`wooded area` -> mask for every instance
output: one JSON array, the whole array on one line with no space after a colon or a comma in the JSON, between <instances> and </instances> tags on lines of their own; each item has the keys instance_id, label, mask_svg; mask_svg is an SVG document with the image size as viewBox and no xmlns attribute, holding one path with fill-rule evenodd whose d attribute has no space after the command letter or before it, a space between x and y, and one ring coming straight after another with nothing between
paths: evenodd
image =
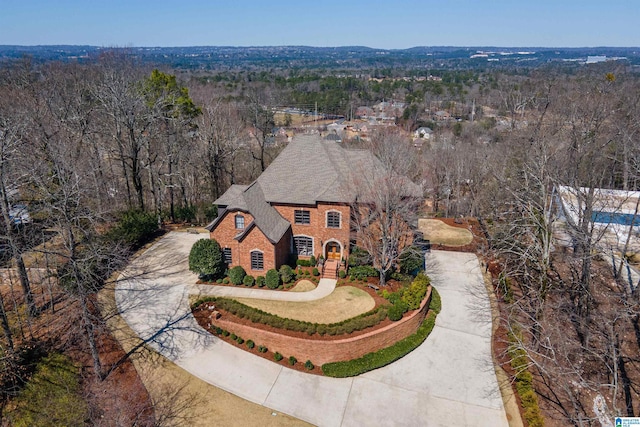
<instances>
[{"instance_id":1,"label":"wooded area","mask_svg":"<svg viewBox=\"0 0 640 427\"><path fill-rule=\"evenodd\" d=\"M600 394L613 415L640 416L640 294L637 283L629 283L624 265L640 250L628 242L638 234L631 228L626 242L604 243L605 233L593 222L598 188L640 191L640 81L637 73L618 64L605 63L579 69L545 68L530 71L433 71L440 79L366 78L314 70L213 72L209 75L189 71L159 70L115 49L88 63L35 63L26 58L0 67L0 206L3 218L0 249L3 265L14 269L20 292L0 292L2 373L0 380L4 407L19 395L39 359L30 350L39 347L43 354L66 351L76 345L88 354L95 381L105 381L127 358L105 361L104 317L97 306L96 292L114 283L111 274L125 265L131 253L152 236L159 222L205 223L217 215L211 203L233 183L246 184L255 179L278 153L284 143L274 142L274 127L285 125L275 118L274 108L285 105L351 117L358 106L370 106L385 99L403 100L407 107L381 135L403 150L394 151L410 157L405 173L424 186L428 214L447 217L478 216L487 231L487 244L482 250L490 271L494 273L502 310L501 361L522 348L547 425L595 426L594 399ZM564 186L578 202L577 220L565 222L566 242L559 239L558 186ZM69 327L67 341L54 341L39 319L46 313ZM418 149L408 135L420 126L431 126L435 137ZM28 269L45 268L58 279L58 285L45 280L33 286ZM31 221L17 222L11 210L17 205L26 205ZM449 111L454 119L437 123L432 111ZM96 424L90 409L81 409L87 423ZM295 130L327 132L324 124ZM612 266L603 247L618 254ZM364 144L361 138L342 142L356 146Z\"/></svg>"}]
</instances>

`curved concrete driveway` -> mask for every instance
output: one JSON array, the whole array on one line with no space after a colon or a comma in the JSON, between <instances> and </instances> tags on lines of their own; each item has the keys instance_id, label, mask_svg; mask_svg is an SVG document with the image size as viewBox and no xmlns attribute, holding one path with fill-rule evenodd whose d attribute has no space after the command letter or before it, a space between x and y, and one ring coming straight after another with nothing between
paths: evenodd
<instances>
[{"instance_id":1,"label":"curved concrete driveway","mask_svg":"<svg viewBox=\"0 0 640 427\"><path fill-rule=\"evenodd\" d=\"M191 245L201 236L184 233L170 233L131 264L116 288L116 301L123 317L132 328L156 350L195 376L244 398L320 426L484 426L499 427L508 425L492 365L490 351L490 321L477 313L489 313L489 307L477 259L473 254L445 252L435 252L428 256L428 266L437 266L431 274L443 300L443 308L431 336L415 351L393 364L354 378L338 379L310 375L291 370L224 343L201 329L190 314L188 302L189 284L196 282L196 276L188 272L186 259Z\"/></svg>"}]
</instances>

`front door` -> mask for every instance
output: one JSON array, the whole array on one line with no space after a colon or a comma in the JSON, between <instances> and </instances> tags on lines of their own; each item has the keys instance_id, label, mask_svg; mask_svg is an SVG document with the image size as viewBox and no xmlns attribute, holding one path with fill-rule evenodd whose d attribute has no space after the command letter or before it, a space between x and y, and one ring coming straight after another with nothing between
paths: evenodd
<instances>
[{"instance_id":1,"label":"front door","mask_svg":"<svg viewBox=\"0 0 640 427\"><path fill-rule=\"evenodd\" d=\"M328 242L326 245L326 259L340 260L341 258L340 245L336 242Z\"/></svg>"}]
</instances>

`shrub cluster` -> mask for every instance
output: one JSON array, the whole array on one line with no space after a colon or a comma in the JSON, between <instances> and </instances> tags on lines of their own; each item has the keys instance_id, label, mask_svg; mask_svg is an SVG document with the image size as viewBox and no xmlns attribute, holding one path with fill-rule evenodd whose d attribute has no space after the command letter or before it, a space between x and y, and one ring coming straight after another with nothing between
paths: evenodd
<instances>
[{"instance_id":1,"label":"shrub cluster","mask_svg":"<svg viewBox=\"0 0 640 427\"><path fill-rule=\"evenodd\" d=\"M404 291L402 296L402 300L407 304L409 310L414 310L419 308L422 301L426 295L428 288L430 284L430 280L427 276L420 272L413 281Z\"/></svg>"},{"instance_id":2,"label":"shrub cluster","mask_svg":"<svg viewBox=\"0 0 640 427\"><path fill-rule=\"evenodd\" d=\"M379 277L379 272L371 266L365 265L363 266L357 266L349 268L350 280L365 280L370 277Z\"/></svg>"},{"instance_id":3,"label":"shrub cluster","mask_svg":"<svg viewBox=\"0 0 640 427\"><path fill-rule=\"evenodd\" d=\"M513 333L509 333L509 338L510 346L508 352L511 358L511 365L515 372L515 385L516 391L520 397L523 409L523 415L527 423L531 427L544 427L544 421L539 407L537 395L533 386L533 375L527 370L528 362L526 352L518 344L522 338L521 336L516 337Z\"/></svg>"},{"instance_id":4,"label":"shrub cluster","mask_svg":"<svg viewBox=\"0 0 640 427\"><path fill-rule=\"evenodd\" d=\"M408 310L408 304L402 300L398 300L389 308L388 315L389 319L393 321L399 321Z\"/></svg>"},{"instance_id":5,"label":"shrub cluster","mask_svg":"<svg viewBox=\"0 0 640 427\"><path fill-rule=\"evenodd\" d=\"M235 300L221 297L205 297L195 302L191 308L195 309L204 302L214 302L217 307L237 316L241 318L247 318L253 322L268 325L276 328L299 332L305 332L310 335L317 333L321 335L337 335L348 334L374 326L386 319L388 306L380 306L368 312L341 322L330 324L321 324L282 318L278 316L243 304Z\"/></svg>"},{"instance_id":6,"label":"shrub cluster","mask_svg":"<svg viewBox=\"0 0 640 427\"><path fill-rule=\"evenodd\" d=\"M136 248L148 242L158 228L157 218L154 214L144 212L140 210L133 209L123 213L117 224L107 235L114 240L122 241Z\"/></svg>"},{"instance_id":7,"label":"shrub cluster","mask_svg":"<svg viewBox=\"0 0 640 427\"><path fill-rule=\"evenodd\" d=\"M423 342L431 332L435 324L436 314L430 311L416 333L390 346L375 352L369 353L360 358L349 361L339 362L333 362L322 365L322 370L325 375L333 377L349 377L358 375L387 365L399 359L415 349Z\"/></svg>"},{"instance_id":8,"label":"shrub cluster","mask_svg":"<svg viewBox=\"0 0 640 427\"><path fill-rule=\"evenodd\" d=\"M226 268L222 251L218 242L214 239L200 239L194 243L190 251L188 260L189 264L189 270L209 280L214 280L222 277Z\"/></svg>"},{"instance_id":9,"label":"shrub cluster","mask_svg":"<svg viewBox=\"0 0 640 427\"><path fill-rule=\"evenodd\" d=\"M297 259L296 261L296 265L298 266L305 267L310 267L312 266L310 262L310 260L301 259Z\"/></svg>"}]
</instances>

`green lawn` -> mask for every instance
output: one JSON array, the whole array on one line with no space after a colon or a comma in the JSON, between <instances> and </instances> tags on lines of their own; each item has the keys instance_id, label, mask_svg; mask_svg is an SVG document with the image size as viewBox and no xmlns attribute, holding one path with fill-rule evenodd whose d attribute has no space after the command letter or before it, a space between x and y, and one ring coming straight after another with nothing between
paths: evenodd
<instances>
[{"instance_id":1,"label":"green lawn","mask_svg":"<svg viewBox=\"0 0 640 427\"><path fill-rule=\"evenodd\" d=\"M274 301L243 298L234 298L244 304L281 317L310 322L330 324L342 321L372 310L375 306L375 300L365 291L351 286L343 286L335 289L333 293L326 297L315 301L301 302Z\"/></svg>"}]
</instances>

